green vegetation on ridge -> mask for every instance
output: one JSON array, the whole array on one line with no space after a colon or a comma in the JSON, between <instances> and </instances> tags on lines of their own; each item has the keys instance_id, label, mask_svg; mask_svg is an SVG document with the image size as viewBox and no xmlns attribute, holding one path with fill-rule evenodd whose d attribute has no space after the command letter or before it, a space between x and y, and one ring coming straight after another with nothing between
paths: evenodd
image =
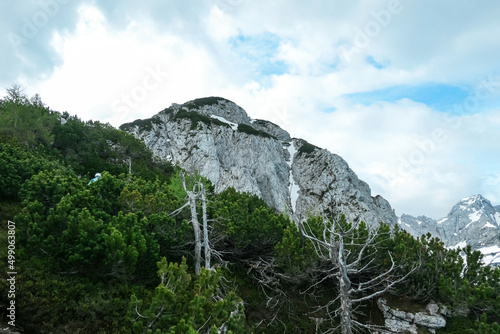
<instances>
[{"instance_id":1,"label":"green vegetation on ridge","mask_svg":"<svg viewBox=\"0 0 500 334\"><path fill-rule=\"evenodd\" d=\"M239 124L238 127L238 131L241 132L249 134L254 135L260 136L266 138L270 138L277 139L277 138L271 135L266 132L259 130L258 130L251 126L244 124Z\"/></svg>"}]
</instances>

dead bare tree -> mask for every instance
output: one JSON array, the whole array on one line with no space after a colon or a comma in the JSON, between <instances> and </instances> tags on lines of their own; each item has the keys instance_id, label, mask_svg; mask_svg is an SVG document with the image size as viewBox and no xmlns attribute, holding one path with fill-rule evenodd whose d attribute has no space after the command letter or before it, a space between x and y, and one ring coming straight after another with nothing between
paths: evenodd
<instances>
[{"instance_id":1,"label":"dead bare tree","mask_svg":"<svg viewBox=\"0 0 500 334\"><path fill-rule=\"evenodd\" d=\"M204 249L205 267L207 269L211 268L211 248L209 240L209 230L207 212L207 206L206 191L203 183L199 182L198 181L199 193L201 197L202 205L202 211L203 233L203 245Z\"/></svg>"},{"instance_id":2,"label":"dead bare tree","mask_svg":"<svg viewBox=\"0 0 500 334\"><path fill-rule=\"evenodd\" d=\"M210 219L208 219L207 208L208 203L206 189L203 183L199 179L195 179L192 187L188 187L184 173L180 173L183 187L187 195L187 202L181 207L170 214L175 215L182 211L185 207L190 207L191 217L190 223L193 225L195 256L194 255L195 262L194 267L196 275L199 275L201 270L202 254L202 248L204 251L204 268L211 269L211 260L214 256L222 262L223 262L219 253L212 248L209 235L210 226L209 225ZM202 221L201 225L198 218L198 214L197 210L198 206L198 199L201 199Z\"/></svg>"},{"instance_id":3,"label":"dead bare tree","mask_svg":"<svg viewBox=\"0 0 500 334\"><path fill-rule=\"evenodd\" d=\"M195 191L196 183L193 187L193 190L189 190L186 186L185 178L182 174L182 180L184 189L187 193L189 206L191 211L191 223L193 227L194 234L195 250L195 274L199 276L201 269L201 252L202 246L201 239L202 241L201 233L200 224L198 220L197 207L196 202L198 195Z\"/></svg>"},{"instance_id":4,"label":"dead bare tree","mask_svg":"<svg viewBox=\"0 0 500 334\"><path fill-rule=\"evenodd\" d=\"M322 307L331 319L340 318L340 328L342 334L352 334L355 329L361 327L374 329L372 325L362 324L355 320L356 306L363 302L374 298L388 291L397 284L405 280L415 269L411 270L404 275L397 275L398 267L395 263L391 254L387 251L390 267L382 270L377 262L381 244L390 237L388 232L381 232L378 228L367 229L363 223L357 226L346 223L345 216L341 215L337 220L322 219L322 226L311 227L307 222L302 222L299 226L302 235L313 242L316 253L327 264L322 270L323 278L315 284L321 283L328 279L333 279L338 282L339 296Z\"/></svg>"}]
</instances>

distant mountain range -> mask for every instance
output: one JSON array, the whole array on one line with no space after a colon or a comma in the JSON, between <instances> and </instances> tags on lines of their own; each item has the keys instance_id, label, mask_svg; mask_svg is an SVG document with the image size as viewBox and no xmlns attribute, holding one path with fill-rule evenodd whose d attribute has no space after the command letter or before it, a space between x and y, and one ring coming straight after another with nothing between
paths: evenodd
<instances>
[{"instance_id":1,"label":"distant mountain range","mask_svg":"<svg viewBox=\"0 0 500 334\"><path fill-rule=\"evenodd\" d=\"M195 171L206 177L214 184L217 193L233 186L237 191L258 195L271 206L299 221L311 214L327 213L333 216L343 212L350 222L364 221L370 225L376 225L381 221L393 226L397 223L416 237L429 233L443 240L448 247L462 247L468 244L485 254L485 263L500 263L500 206L495 207L486 199L480 195L465 198L452 208L447 217L437 220L423 216L415 217L408 215L396 216L388 201L380 196L371 196L371 191L367 183L359 179L343 158L298 138L291 138L288 132L269 121L251 119L243 109L229 100L218 97L206 97L180 104L174 104L151 118L123 124L120 128L143 140L157 157L168 160L189 171Z\"/></svg>"},{"instance_id":2,"label":"distant mountain range","mask_svg":"<svg viewBox=\"0 0 500 334\"><path fill-rule=\"evenodd\" d=\"M494 207L489 200L480 195L475 195L460 200L451 210L446 217L437 220L424 216L415 217L410 215L403 214L398 220L398 224L414 236L419 236L423 234L430 233L444 241L447 247L464 247L469 244L473 249L481 251L484 256L484 263L490 264L500 265L500 205Z\"/></svg>"}]
</instances>

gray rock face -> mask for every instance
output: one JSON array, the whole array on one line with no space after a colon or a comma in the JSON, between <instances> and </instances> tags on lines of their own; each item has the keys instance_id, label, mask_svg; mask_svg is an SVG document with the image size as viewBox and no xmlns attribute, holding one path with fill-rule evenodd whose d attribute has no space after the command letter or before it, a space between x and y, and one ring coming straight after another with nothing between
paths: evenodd
<instances>
[{"instance_id":1,"label":"gray rock face","mask_svg":"<svg viewBox=\"0 0 500 334\"><path fill-rule=\"evenodd\" d=\"M492 264L496 265L500 264L500 210L492 205L490 201L480 195L475 195L463 199L454 206L446 217L437 221L427 217L420 217L416 218L408 215L402 215L397 222L412 235L417 236L428 232L444 241L448 247L464 247L469 244L474 250L480 250L485 257L483 261L487 264Z\"/></svg>"},{"instance_id":2,"label":"gray rock face","mask_svg":"<svg viewBox=\"0 0 500 334\"><path fill-rule=\"evenodd\" d=\"M295 154L292 166L292 172L293 178L299 189L296 204L293 211L300 213L299 217L303 218L305 213L309 211L314 214L320 214L326 211L335 217L341 213L345 214L348 221L357 222L364 221L370 225L375 225L382 221L390 223L394 222L394 214L388 202L379 196L373 198L368 184L360 180L341 157L322 149L317 148L309 153L299 152ZM293 144L304 145L299 140Z\"/></svg>"},{"instance_id":3,"label":"gray rock face","mask_svg":"<svg viewBox=\"0 0 500 334\"><path fill-rule=\"evenodd\" d=\"M264 120L253 120L251 124L255 129L268 133L273 136L282 141L289 142L291 139L289 133L282 129L277 125L271 122Z\"/></svg>"},{"instance_id":4,"label":"gray rock face","mask_svg":"<svg viewBox=\"0 0 500 334\"><path fill-rule=\"evenodd\" d=\"M404 229L412 235L418 237L424 234L431 233L432 235L443 239L443 232L441 228L438 228L437 221L434 219L424 216L420 216L416 217L409 215L403 214L398 220L398 224Z\"/></svg>"},{"instance_id":5,"label":"gray rock face","mask_svg":"<svg viewBox=\"0 0 500 334\"><path fill-rule=\"evenodd\" d=\"M174 104L148 120L140 120L122 125L120 128L129 132L146 143L155 156L172 162L189 171L197 171L213 183L218 193L232 186L238 191L257 195L264 199L268 205L287 213L297 221L306 218L308 213L345 213L348 219L353 222L364 221L368 224L377 224L381 221L391 224L396 224L396 217L388 202L380 196L372 197L370 187L358 178L341 157L309 144L305 140L291 138L287 132L269 121L250 119L244 110L232 102L225 99L212 97L194 100L181 105Z\"/></svg>"}]
</instances>

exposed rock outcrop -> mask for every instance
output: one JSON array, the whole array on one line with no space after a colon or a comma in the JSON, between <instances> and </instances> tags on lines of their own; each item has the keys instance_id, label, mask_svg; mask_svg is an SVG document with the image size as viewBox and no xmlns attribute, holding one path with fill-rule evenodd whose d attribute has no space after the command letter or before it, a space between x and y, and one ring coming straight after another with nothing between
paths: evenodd
<instances>
[{"instance_id":1,"label":"exposed rock outcrop","mask_svg":"<svg viewBox=\"0 0 500 334\"><path fill-rule=\"evenodd\" d=\"M435 333L437 329L444 328L446 325L446 320L444 316L448 312L446 307L431 302L427 306L425 312L410 312L394 309L390 307L385 299L381 298L377 300L377 305L384 315L385 321L385 326L391 333L405 333L418 334L417 329L422 326L432 333Z\"/></svg>"},{"instance_id":2,"label":"exposed rock outcrop","mask_svg":"<svg viewBox=\"0 0 500 334\"><path fill-rule=\"evenodd\" d=\"M257 195L264 199L268 204L298 220L305 219L308 213L330 213L335 215L341 212L346 214L348 220L355 222L364 221L372 226L382 221L391 224L396 224L396 217L388 202L380 196L372 197L370 187L358 178L341 157L314 146L301 139L291 138L288 133L275 124L262 120L252 120L243 109L232 102L222 98L212 97L190 101L182 105L175 104L149 119L125 124L120 127L143 141L157 157L167 159L189 171L197 171L213 183L218 193L232 186L238 191Z\"/></svg>"}]
</instances>

